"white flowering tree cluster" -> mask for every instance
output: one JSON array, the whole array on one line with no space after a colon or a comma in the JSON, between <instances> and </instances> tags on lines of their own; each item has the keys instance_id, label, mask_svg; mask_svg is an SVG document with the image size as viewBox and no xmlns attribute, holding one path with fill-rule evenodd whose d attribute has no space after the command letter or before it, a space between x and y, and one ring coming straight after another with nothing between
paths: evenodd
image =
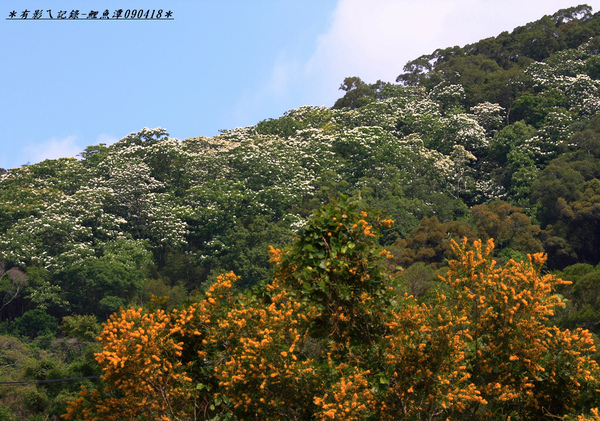
<instances>
[{"instance_id":1,"label":"white flowering tree cluster","mask_svg":"<svg viewBox=\"0 0 600 421\"><path fill-rule=\"evenodd\" d=\"M305 217L321 203L342 193L360 197L368 204L386 210L398 223L383 236L386 242L408 235L424 217L437 216L442 222L468 216L468 207L502 198L535 216L542 199L533 198L533 187L549 163L564 151L575 151L584 143L587 151L594 151L593 143L570 140L599 112L600 66L598 42L592 39L573 48L565 48L541 60L522 60L516 66L480 46L437 51L425 67L406 79L408 86L379 83L368 85L356 78L345 89L347 98L334 108L307 106L287 111L282 117L262 121L254 126L224 130L213 138L172 139L164 128L146 129L130 134L111 146L89 146L78 159L49 160L0 174L0 258L7 268L39 269L57 299L86 301L65 290L82 281L71 268L96 268L85 272L101 280L110 266L125 268L136 276L112 275L126 280L119 284L127 293L119 297L114 286L96 287L93 299L105 299L105 310L147 294L144 278L168 288L179 281L188 290L200 288L203 281L224 269L249 274L251 284L259 280L268 264L268 243L283 244L303 227ZM516 88L510 92L500 89L502 84ZM31 296L27 305L39 305Z\"/></svg>"},{"instance_id":2,"label":"white flowering tree cluster","mask_svg":"<svg viewBox=\"0 0 600 421\"><path fill-rule=\"evenodd\" d=\"M600 16L592 15L588 7L578 7L475 44L438 50L407 64L396 85L380 81L370 85L356 77L346 78L341 88L346 94L332 106L303 106L252 126L222 130L218 136L175 140L162 128L144 128L111 145L92 145L75 158L55 159L0 172L0 331L18 335L31 318L48 316L53 326L65 315L92 315L103 320L123 305L147 305L154 308L174 306L205 287L219 275L232 270L242 278L237 287L249 287L269 277L269 246L282 247L304 231L307 217L325 202L350 194L363 205L384 211L396 223L382 230L381 243L396 256L389 265L400 278L425 289L434 284L433 273L446 264L452 237L495 237L500 259L523 258L525 252L547 251L554 269L574 264L600 265L600 217L600 29ZM586 297L564 291L571 301L568 314L588 320ZM583 266L578 266L569 273L581 273Z\"/></svg>"}]
</instances>

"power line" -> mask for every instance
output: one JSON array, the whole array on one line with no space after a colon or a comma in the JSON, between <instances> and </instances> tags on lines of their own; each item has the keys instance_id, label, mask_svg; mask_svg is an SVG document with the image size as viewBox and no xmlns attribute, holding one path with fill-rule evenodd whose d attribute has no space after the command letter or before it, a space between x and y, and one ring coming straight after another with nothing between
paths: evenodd
<instances>
[{"instance_id":1,"label":"power line","mask_svg":"<svg viewBox=\"0 0 600 421\"><path fill-rule=\"evenodd\" d=\"M0 382L0 386L24 385L31 384L43 384L60 382L71 381L81 380L92 379L100 378L101 376L97 375L95 376L91 376L74 378L54 379L47 380L29 381L5 382Z\"/></svg>"}]
</instances>

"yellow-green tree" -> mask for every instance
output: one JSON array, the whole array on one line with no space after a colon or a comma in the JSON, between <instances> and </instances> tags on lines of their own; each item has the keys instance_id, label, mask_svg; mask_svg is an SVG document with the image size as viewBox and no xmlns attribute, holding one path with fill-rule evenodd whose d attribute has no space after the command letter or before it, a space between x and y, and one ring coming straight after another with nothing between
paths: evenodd
<instances>
[{"instance_id":1,"label":"yellow-green tree","mask_svg":"<svg viewBox=\"0 0 600 421\"><path fill-rule=\"evenodd\" d=\"M111 316L99 338L104 348L96 357L104 371L105 389L81 392L81 396L70 404L65 419L100 420L134 419L157 420L291 420L443 420L448 419L547 420L571 416L585 420L598 398L600 370L590 356L595 350L589 331L560 330L549 323L555 307L563 304L551 289L564 281L541 273L545 257L537 253L524 262L511 261L501 267L490 257L494 241L454 244L456 259L449 262L450 269L437 290L426 302L396 291L381 261L392 256L376 242L380 229L393 223L344 196L315 212L295 244L283 250L271 248L272 276L249 292L234 289L238 278L233 272L220 276L204 295L192 299L186 306L171 311L128 309Z\"/></svg>"},{"instance_id":2,"label":"yellow-green tree","mask_svg":"<svg viewBox=\"0 0 600 421\"><path fill-rule=\"evenodd\" d=\"M587 330L563 331L551 325L548 320L554 313L554 308L562 305L561 299L552 293L554 286L565 282L550 274L541 275L546 256L540 253L528 256L528 261L522 262L509 261L505 266L499 268L490 256L494 245L491 239L484 245L477 240L469 250L465 239L462 245L453 244L457 259L449 262L451 268L444 280L455 292L452 302L457 311L467 312L468 319L464 326L464 334L469 340L469 354L466 361L472 380L488 404L469 407L469 418L536 419L552 419L566 414L576 408L584 408L591 402L598 386L599 366L589 357L595 350L591 335Z\"/></svg>"}]
</instances>

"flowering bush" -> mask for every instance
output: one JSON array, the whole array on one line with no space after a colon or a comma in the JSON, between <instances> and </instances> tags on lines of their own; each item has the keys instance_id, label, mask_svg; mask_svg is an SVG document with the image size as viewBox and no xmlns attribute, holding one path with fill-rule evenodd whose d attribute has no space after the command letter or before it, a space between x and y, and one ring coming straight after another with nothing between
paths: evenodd
<instances>
[{"instance_id":1,"label":"flowering bush","mask_svg":"<svg viewBox=\"0 0 600 421\"><path fill-rule=\"evenodd\" d=\"M271 248L271 260L275 267L270 280L243 294L231 288L239 278L232 273L220 276L205 294L182 308L167 312L161 309L146 312L132 308L113 315L99 337L105 349L95 356L104 371L105 389L93 391L82 390L80 397L71 402L64 418L82 420L136 418L171 420L188 419L351 419L483 419L552 419L582 412L595 400L600 377L599 365L589 357L596 350L588 330L561 330L546 323L562 300L552 293L553 286L567 282L542 273L543 254L532 255L524 262L510 261L502 268L490 257L494 241L454 244L455 260L450 261L447 275L440 279L446 284L430 302L419 302L411 296L398 294L380 262L393 256L375 244L379 229L393 223L371 210L362 209L345 196L315 212L297 241L285 250Z\"/></svg>"}]
</instances>

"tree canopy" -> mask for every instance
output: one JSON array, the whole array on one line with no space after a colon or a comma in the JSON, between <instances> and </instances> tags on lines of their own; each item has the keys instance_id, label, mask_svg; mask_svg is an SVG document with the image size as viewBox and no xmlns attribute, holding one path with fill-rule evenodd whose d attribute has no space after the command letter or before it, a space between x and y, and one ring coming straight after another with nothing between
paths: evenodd
<instances>
[{"instance_id":1,"label":"tree canopy","mask_svg":"<svg viewBox=\"0 0 600 421\"><path fill-rule=\"evenodd\" d=\"M58 418L84 383L89 393L71 405L72 411L88 408L104 418L110 413L151 419L156 415L187 417L247 418L389 419L401 412L408 419L474 419L497 415L506 419L542 419L553 416L588 417L594 399L590 336L578 327L598 335L597 268L600 263L600 16L587 5L564 9L506 33L467 45L436 50L408 62L396 83L363 81L357 75L342 80L340 99L332 106L304 106L250 126L224 130L212 138L173 139L164 128L144 128L111 145L89 145L77 158L54 159L0 171L0 346L7 358L0 371L3 381L95 376L103 370L105 380L83 379L68 385L26 385L16 393L0 391L0 414L19 419ZM138 379L143 371L149 382L127 383L126 376ZM93 339L103 321L102 347ZM144 408L151 392L163 397ZM110 412L100 412L100 402L109 403ZM536 344L529 353L522 344Z\"/></svg>"}]
</instances>

